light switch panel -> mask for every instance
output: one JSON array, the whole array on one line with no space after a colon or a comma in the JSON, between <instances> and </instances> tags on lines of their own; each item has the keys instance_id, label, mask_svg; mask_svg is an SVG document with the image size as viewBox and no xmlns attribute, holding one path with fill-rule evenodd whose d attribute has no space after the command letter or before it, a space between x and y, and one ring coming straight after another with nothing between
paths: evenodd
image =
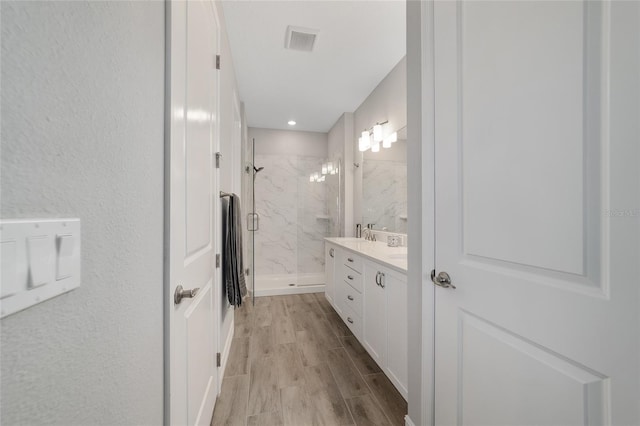
<instances>
[{"instance_id":1,"label":"light switch panel","mask_svg":"<svg viewBox=\"0 0 640 426\"><path fill-rule=\"evenodd\" d=\"M70 234L65 235L57 235L56 240L57 255L56 280L64 279L72 276L74 260L75 236Z\"/></svg>"},{"instance_id":2,"label":"light switch panel","mask_svg":"<svg viewBox=\"0 0 640 426\"><path fill-rule=\"evenodd\" d=\"M54 247L52 237L45 235L27 238L27 250L29 262L29 277L28 286L30 289L44 285L51 281L53 270L53 261Z\"/></svg>"},{"instance_id":3,"label":"light switch panel","mask_svg":"<svg viewBox=\"0 0 640 426\"><path fill-rule=\"evenodd\" d=\"M1 241L0 246L1 269L0 282L0 300L17 293L21 288L17 281L16 270L16 241L12 240L8 241Z\"/></svg>"},{"instance_id":4,"label":"light switch panel","mask_svg":"<svg viewBox=\"0 0 640 426\"><path fill-rule=\"evenodd\" d=\"M2 318L72 290L80 286L81 270L80 219L35 219L31 220L0 220L0 236L1 278L0 317Z\"/></svg>"}]
</instances>

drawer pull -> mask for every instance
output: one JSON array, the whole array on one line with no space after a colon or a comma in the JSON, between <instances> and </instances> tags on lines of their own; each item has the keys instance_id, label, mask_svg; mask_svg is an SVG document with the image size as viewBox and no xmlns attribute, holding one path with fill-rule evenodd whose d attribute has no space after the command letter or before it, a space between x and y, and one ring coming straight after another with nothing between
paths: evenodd
<instances>
[{"instance_id":1,"label":"drawer pull","mask_svg":"<svg viewBox=\"0 0 640 426\"><path fill-rule=\"evenodd\" d=\"M353 263L354 262L353 258L347 258L348 261Z\"/></svg>"},{"instance_id":2,"label":"drawer pull","mask_svg":"<svg viewBox=\"0 0 640 426\"><path fill-rule=\"evenodd\" d=\"M347 321L352 324L355 322L350 318L352 317L347 317Z\"/></svg>"},{"instance_id":3,"label":"drawer pull","mask_svg":"<svg viewBox=\"0 0 640 426\"><path fill-rule=\"evenodd\" d=\"M333 259L334 255L334 248L332 248L329 251L330 258L331 256Z\"/></svg>"},{"instance_id":4,"label":"drawer pull","mask_svg":"<svg viewBox=\"0 0 640 426\"><path fill-rule=\"evenodd\" d=\"M350 295L347 296L348 300L353 301L354 301L354 298Z\"/></svg>"},{"instance_id":5,"label":"drawer pull","mask_svg":"<svg viewBox=\"0 0 640 426\"><path fill-rule=\"evenodd\" d=\"M350 280L353 280L355 278L353 276L349 275L346 277Z\"/></svg>"}]
</instances>

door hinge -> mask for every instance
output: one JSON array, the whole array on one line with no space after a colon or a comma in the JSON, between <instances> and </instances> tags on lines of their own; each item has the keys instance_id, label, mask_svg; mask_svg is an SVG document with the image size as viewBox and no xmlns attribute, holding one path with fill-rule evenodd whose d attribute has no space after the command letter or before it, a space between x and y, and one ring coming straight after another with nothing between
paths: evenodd
<instances>
[{"instance_id":1,"label":"door hinge","mask_svg":"<svg viewBox=\"0 0 640 426\"><path fill-rule=\"evenodd\" d=\"M220 60L220 55L216 55L216 60L215 58L216 64L216 69L219 70L220 70L221 67L220 62L221 58Z\"/></svg>"},{"instance_id":2,"label":"door hinge","mask_svg":"<svg viewBox=\"0 0 640 426\"><path fill-rule=\"evenodd\" d=\"M222 154L220 152L216 152L215 156L216 158L216 168L220 168L220 161L222 157Z\"/></svg>"},{"instance_id":3,"label":"door hinge","mask_svg":"<svg viewBox=\"0 0 640 426\"><path fill-rule=\"evenodd\" d=\"M215 262L216 268L220 268L221 262L221 254L216 254L216 258Z\"/></svg>"},{"instance_id":4,"label":"door hinge","mask_svg":"<svg viewBox=\"0 0 640 426\"><path fill-rule=\"evenodd\" d=\"M216 365L217 367L221 367L221 354L219 351L216 355Z\"/></svg>"}]
</instances>

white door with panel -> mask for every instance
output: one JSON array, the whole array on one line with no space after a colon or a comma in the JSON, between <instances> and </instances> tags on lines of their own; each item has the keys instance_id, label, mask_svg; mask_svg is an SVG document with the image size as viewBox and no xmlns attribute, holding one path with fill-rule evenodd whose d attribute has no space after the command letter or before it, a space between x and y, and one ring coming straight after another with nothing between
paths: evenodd
<instances>
[{"instance_id":1,"label":"white door with panel","mask_svg":"<svg viewBox=\"0 0 640 426\"><path fill-rule=\"evenodd\" d=\"M435 343L435 420L437 425L561 425L640 424L640 380L639 285L640 191L638 121L640 13L637 2L524 1L468 2L443 1L434 3L436 255L437 272L449 273L453 287L448 288L444 274L436 290Z\"/></svg>"},{"instance_id":2,"label":"white door with panel","mask_svg":"<svg viewBox=\"0 0 640 426\"><path fill-rule=\"evenodd\" d=\"M210 423L217 392L217 368L215 364L215 355L217 351L217 317L214 313L216 298L214 271L215 267L214 212L212 196L216 193L216 180L213 157L215 138L217 134L216 110L218 91L214 57L218 49L218 26L212 4L207 1L171 1L168 8L169 16L167 31L170 35L169 65L170 69L168 119L170 124L167 166L168 179L167 208L168 219L169 289L167 296L169 328L168 342L169 370L168 401L170 425L206 425ZM178 293L181 285L183 298Z\"/></svg>"}]
</instances>

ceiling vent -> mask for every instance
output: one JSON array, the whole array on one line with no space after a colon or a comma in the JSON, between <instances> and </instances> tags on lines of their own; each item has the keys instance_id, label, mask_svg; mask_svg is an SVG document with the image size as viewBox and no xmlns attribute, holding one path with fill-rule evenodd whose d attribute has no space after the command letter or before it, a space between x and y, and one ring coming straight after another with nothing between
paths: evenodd
<instances>
[{"instance_id":1,"label":"ceiling vent","mask_svg":"<svg viewBox=\"0 0 640 426\"><path fill-rule=\"evenodd\" d=\"M300 27L288 26L287 29L285 43L285 48L300 51L312 51L314 47L319 31Z\"/></svg>"}]
</instances>

